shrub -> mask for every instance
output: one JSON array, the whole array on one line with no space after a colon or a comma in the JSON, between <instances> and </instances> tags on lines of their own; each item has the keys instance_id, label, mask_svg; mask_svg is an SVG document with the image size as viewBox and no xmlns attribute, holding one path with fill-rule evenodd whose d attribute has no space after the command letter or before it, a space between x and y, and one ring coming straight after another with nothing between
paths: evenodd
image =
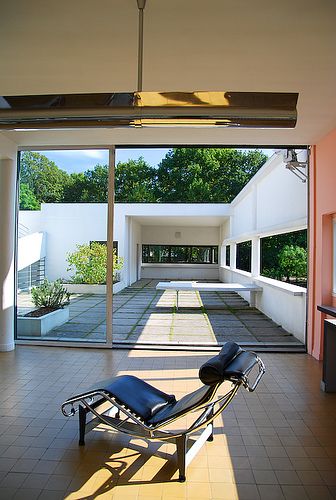
<instances>
[{"instance_id":1,"label":"shrub","mask_svg":"<svg viewBox=\"0 0 336 500\"><path fill-rule=\"evenodd\" d=\"M99 284L106 284L107 254L107 247L108 246L95 242L90 245L86 244L79 244L76 246L77 250L72 253L68 253L67 258L67 262L70 264L66 271L75 271L75 274L71 277L72 283ZM117 272L123 267L123 259L117 256L115 250L113 252L113 279L115 280L117 276Z\"/></svg>"},{"instance_id":2,"label":"shrub","mask_svg":"<svg viewBox=\"0 0 336 500\"><path fill-rule=\"evenodd\" d=\"M61 280L57 280L54 282L49 282L46 278L43 283L37 287L32 288L32 298L33 302L36 307L46 307L56 309L64 308L64 306L69 304L70 300L70 293L67 292L66 288L62 285Z\"/></svg>"}]
</instances>

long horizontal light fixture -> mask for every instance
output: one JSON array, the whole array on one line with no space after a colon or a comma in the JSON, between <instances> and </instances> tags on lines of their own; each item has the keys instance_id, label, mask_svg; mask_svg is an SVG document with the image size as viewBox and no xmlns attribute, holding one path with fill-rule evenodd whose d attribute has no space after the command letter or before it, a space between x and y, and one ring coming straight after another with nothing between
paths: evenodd
<instances>
[{"instance_id":1,"label":"long horizontal light fixture","mask_svg":"<svg viewBox=\"0 0 336 500\"><path fill-rule=\"evenodd\" d=\"M226 127L279 128L295 128L297 117L297 107L298 93L248 92L140 92L127 93L67 94L57 95L0 96L0 129L10 130L17 129L109 127L182 126L190 127L199 126Z\"/></svg>"}]
</instances>

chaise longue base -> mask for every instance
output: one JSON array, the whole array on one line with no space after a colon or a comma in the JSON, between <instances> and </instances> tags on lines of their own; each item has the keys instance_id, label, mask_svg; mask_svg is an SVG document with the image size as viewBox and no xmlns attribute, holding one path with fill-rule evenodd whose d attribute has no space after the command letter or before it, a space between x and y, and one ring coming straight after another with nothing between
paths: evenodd
<instances>
[{"instance_id":1,"label":"chaise longue base","mask_svg":"<svg viewBox=\"0 0 336 500\"><path fill-rule=\"evenodd\" d=\"M71 416L78 412L79 418L79 445L85 445L85 435L95 427L102 423L119 432L124 433L132 437L176 443L179 480L183 482L186 478L186 468L205 442L213 440L213 421L230 403L242 385L249 391L254 391L265 371L262 361L255 353L246 351L233 342L227 342L219 354L202 365L198 373L204 385L177 401L174 395L167 394L136 377L128 375L117 376L101 382L85 392L70 398L62 404L62 411L65 416ZM169 428L179 419L196 410L197 414L193 423L186 428L178 431ZM231 383L225 394L215 399L216 391L225 380ZM259 367L254 383L250 385L249 376L254 367ZM189 448L188 441L201 428L202 432Z\"/></svg>"}]
</instances>

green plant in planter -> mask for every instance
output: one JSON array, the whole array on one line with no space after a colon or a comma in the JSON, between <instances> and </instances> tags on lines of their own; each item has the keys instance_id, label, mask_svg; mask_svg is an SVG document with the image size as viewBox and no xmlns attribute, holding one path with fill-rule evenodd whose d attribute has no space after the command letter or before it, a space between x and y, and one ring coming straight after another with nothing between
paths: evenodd
<instances>
[{"instance_id":1,"label":"green plant in planter","mask_svg":"<svg viewBox=\"0 0 336 500\"><path fill-rule=\"evenodd\" d=\"M80 244L76 245L77 250L75 252L67 254L67 262L70 264L66 271L75 271L75 274L71 278L73 283L90 284L106 284L107 256L107 245L95 242L90 245L86 244ZM117 256L115 250L113 252L113 279L116 280L118 271L122 269L123 265L123 259Z\"/></svg>"},{"instance_id":2,"label":"green plant in planter","mask_svg":"<svg viewBox=\"0 0 336 500\"><path fill-rule=\"evenodd\" d=\"M57 280L54 282L50 282L46 278L43 283L37 287L32 288L32 299L35 306L42 308L42 307L54 309L60 309L69 304L70 300L70 293L67 292L66 288L62 285L61 280Z\"/></svg>"}]
</instances>

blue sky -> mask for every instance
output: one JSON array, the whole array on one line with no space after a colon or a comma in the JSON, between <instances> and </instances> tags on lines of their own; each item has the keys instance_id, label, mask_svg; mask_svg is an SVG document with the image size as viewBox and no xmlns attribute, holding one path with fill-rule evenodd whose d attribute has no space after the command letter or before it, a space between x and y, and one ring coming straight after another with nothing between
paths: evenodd
<instances>
[{"instance_id":1,"label":"blue sky","mask_svg":"<svg viewBox=\"0 0 336 500\"><path fill-rule=\"evenodd\" d=\"M97 164L108 164L108 150L67 150L55 151L37 151L55 162L58 167L69 172L82 172L88 169L92 169ZM142 156L143 156L148 163L156 167L169 150L168 148L164 149L157 148L153 149L144 148L120 149L116 150L116 162L125 162L129 159L137 159Z\"/></svg>"},{"instance_id":2,"label":"blue sky","mask_svg":"<svg viewBox=\"0 0 336 500\"><path fill-rule=\"evenodd\" d=\"M38 151L42 154L46 156L51 160L55 162L58 167L70 173L73 172L82 172L86 170L91 169L98 164L108 164L108 150L89 150ZM129 159L138 159L141 155L151 166L157 166L169 150L169 148L143 148L121 149L116 149L116 162L125 162ZM263 150L266 154L270 155L273 150Z\"/></svg>"}]
</instances>

